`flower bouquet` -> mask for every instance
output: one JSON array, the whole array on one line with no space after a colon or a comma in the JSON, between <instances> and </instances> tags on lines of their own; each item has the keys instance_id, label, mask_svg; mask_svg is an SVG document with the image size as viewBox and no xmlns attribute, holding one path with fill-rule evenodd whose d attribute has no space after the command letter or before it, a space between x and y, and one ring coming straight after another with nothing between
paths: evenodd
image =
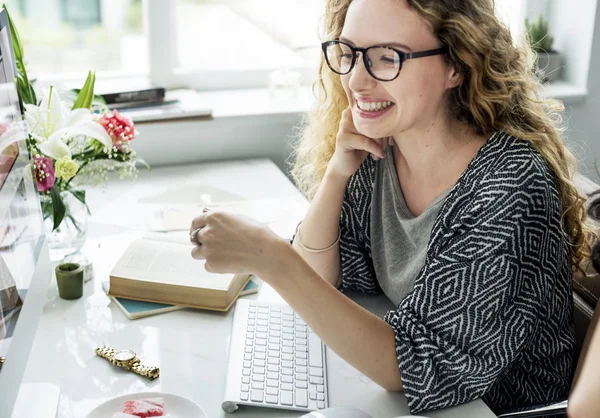
<instances>
[{"instance_id":1,"label":"flower bouquet","mask_svg":"<svg viewBox=\"0 0 600 418\"><path fill-rule=\"evenodd\" d=\"M62 101L58 91L52 87L43 93L42 99L38 103L34 89L29 82L23 61L23 52L19 36L9 15L9 20L17 70L16 79L18 97L25 111L24 121L27 132L27 147L31 155L31 175L35 178L39 192L51 252L62 252L62 256L76 251L85 243L89 210L87 206L85 186L103 184L108 180L108 173L114 171L122 178L135 178L137 174L136 162L142 162L129 144L137 135L133 123L115 110L111 112L94 94L95 73L90 71L84 85L79 91L74 102Z\"/></svg>"}]
</instances>

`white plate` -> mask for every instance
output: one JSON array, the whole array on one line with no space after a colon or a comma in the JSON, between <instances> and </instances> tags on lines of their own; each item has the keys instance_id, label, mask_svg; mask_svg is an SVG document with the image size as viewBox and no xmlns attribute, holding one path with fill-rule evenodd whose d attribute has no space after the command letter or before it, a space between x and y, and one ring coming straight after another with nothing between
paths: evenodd
<instances>
[{"instance_id":1,"label":"white plate","mask_svg":"<svg viewBox=\"0 0 600 418\"><path fill-rule=\"evenodd\" d=\"M164 397L164 414L168 413L181 418L209 418L201 407L191 400L175 395L167 393L155 392L141 392L139 393L133 393L113 398L103 403L92 410L87 416L87 418L111 418L115 413L123 411L123 407L126 400L133 400L157 397Z\"/></svg>"}]
</instances>

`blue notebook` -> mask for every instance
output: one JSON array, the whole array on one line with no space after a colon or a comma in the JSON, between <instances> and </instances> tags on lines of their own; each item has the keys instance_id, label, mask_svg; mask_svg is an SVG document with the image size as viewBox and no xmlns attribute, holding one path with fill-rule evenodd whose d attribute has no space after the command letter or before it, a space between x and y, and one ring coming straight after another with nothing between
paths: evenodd
<instances>
[{"instance_id":1,"label":"blue notebook","mask_svg":"<svg viewBox=\"0 0 600 418\"><path fill-rule=\"evenodd\" d=\"M129 319L137 319L153 315L179 310L187 308L182 306L134 300L109 296L109 297L121 310ZM247 284L240 294L242 296L258 292L259 287L254 277ZM109 286L109 281L103 281L102 284L103 290L108 294Z\"/></svg>"}]
</instances>

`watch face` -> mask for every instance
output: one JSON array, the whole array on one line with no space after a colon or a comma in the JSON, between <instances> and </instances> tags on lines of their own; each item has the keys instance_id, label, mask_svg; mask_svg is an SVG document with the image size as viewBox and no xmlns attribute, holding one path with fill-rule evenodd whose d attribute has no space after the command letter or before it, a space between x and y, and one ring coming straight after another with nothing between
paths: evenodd
<instances>
[{"instance_id":1,"label":"watch face","mask_svg":"<svg viewBox=\"0 0 600 418\"><path fill-rule=\"evenodd\" d=\"M126 349L122 350L119 350L115 352L114 356L115 360L119 361L123 361L123 362L132 360L135 356L136 354L131 350Z\"/></svg>"}]
</instances>

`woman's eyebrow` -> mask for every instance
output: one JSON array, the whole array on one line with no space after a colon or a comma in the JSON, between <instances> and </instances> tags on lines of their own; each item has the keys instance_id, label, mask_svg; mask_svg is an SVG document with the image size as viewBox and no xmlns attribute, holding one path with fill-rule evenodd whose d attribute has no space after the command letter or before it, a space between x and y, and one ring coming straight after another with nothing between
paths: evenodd
<instances>
[{"instance_id":1,"label":"woman's eyebrow","mask_svg":"<svg viewBox=\"0 0 600 418\"><path fill-rule=\"evenodd\" d=\"M385 42L381 43L378 43L374 45L381 46L386 46L398 48L402 50L407 52L411 52L412 50L411 48L404 44L395 42ZM355 45L352 41L347 38L343 37L340 37L339 40L355 46Z\"/></svg>"}]
</instances>

